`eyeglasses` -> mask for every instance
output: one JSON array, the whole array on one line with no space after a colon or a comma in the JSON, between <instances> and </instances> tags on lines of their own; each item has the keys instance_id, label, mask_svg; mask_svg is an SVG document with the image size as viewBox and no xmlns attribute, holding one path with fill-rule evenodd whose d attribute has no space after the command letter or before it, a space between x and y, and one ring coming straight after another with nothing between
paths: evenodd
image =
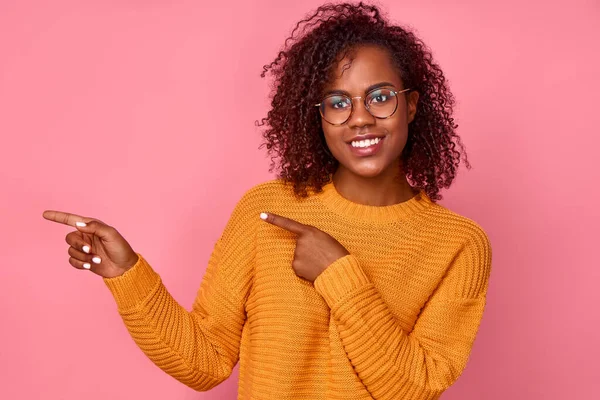
<instances>
[{"instance_id":1,"label":"eyeglasses","mask_svg":"<svg viewBox=\"0 0 600 400\"><path fill-rule=\"evenodd\" d=\"M385 119L391 117L397 109L398 103L397 95L412 90L406 89L399 91L387 88L377 88L367 93L364 97L364 103L365 107L372 116L379 119ZM351 97L341 94L332 94L324 98L321 103L315 104L319 109L322 118L327 122L333 125L341 125L347 122L350 118L353 112L353 99L360 99L364 96Z\"/></svg>"}]
</instances>

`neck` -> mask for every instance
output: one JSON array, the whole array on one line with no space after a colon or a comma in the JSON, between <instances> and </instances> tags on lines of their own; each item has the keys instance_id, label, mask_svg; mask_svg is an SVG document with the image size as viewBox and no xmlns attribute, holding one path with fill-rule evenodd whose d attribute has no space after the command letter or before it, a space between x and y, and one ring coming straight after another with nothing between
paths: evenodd
<instances>
[{"instance_id":1,"label":"neck","mask_svg":"<svg viewBox=\"0 0 600 400\"><path fill-rule=\"evenodd\" d=\"M394 168L392 172L380 174L374 177L365 177L357 175L340 166L333 175L332 180L336 189L344 198L355 203L373 206L387 206L401 203L410 199L419 192L410 186L403 172L398 168Z\"/></svg>"}]
</instances>

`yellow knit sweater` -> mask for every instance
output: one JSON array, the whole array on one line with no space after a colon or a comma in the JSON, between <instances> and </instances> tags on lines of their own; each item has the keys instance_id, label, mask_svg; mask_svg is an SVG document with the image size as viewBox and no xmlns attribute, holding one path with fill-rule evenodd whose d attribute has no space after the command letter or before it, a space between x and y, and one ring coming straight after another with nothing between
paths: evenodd
<instances>
[{"instance_id":1,"label":"yellow knit sweater","mask_svg":"<svg viewBox=\"0 0 600 400\"><path fill-rule=\"evenodd\" d=\"M277 179L254 187L245 194L236 207L222 235L216 243L191 313L172 298L158 276L141 256L134 267L121 276L104 280L116 299L121 316L136 343L158 367L185 384L199 391L209 390L227 378L239 359L240 365L238 399L435 399L456 380L464 369L482 317L491 265L491 250L487 236L477 224L434 203L423 192L410 200L396 205L378 207L355 204L342 197L331 182L319 193L312 192L307 199L296 199L290 186ZM334 262L312 283L297 277L291 267L295 246L295 235L263 221L258 216L263 211L275 213L317 227L339 241L351 254Z\"/></svg>"}]
</instances>

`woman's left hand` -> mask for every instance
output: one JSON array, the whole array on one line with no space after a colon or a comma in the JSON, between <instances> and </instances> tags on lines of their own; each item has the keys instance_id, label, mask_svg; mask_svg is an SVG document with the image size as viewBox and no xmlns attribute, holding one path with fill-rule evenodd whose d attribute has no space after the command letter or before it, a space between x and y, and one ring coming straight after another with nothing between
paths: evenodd
<instances>
[{"instance_id":1,"label":"woman's left hand","mask_svg":"<svg viewBox=\"0 0 600 400\"><path fill-rule=\"evenodd\" d=\"M297 241L292 266L297 276L312 282L332 263L340 258L350 254L345 247L341 245L338 241L326 233L313 226L305 225L296 221L272 213L263 213L260 217L267 222L284 229L297 235Z\"/></svg>"}]
</instances>

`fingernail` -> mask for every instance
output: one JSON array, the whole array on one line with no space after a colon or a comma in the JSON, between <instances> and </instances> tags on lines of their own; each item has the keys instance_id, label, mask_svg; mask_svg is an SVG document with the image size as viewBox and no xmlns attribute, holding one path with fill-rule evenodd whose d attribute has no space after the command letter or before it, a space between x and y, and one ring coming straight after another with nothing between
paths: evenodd
<instances>
[{"instance_id":1,"label":"fingernail","mask_svg":"<svg viewBox=\"0 0 600 400\"><path fill-rule=\"evenodd\" d=\"M261 213L260 216L261 219L266 220L268 216L266 213Z\"/></svg>"},{"instance_id":2,"label":"fingernail","mask_svg":"<svg viewBox=\"0 0 600 400\"><path fill-rule=\"evenodd\" d=\"M76 226L81 227L85 227L86 225L86 223L82 222L76 222Z\"/></svg>"},{"instance_id":3,"label":"fingernail","mask_svg":"<svg viewBox=\"0 0 600 400\"><path fill-rule=\"evenodd\" d=\"M91 264L87 263L84 263L83 266L84 269L89 269L91 268Z\"/></svg>"},{"instance_id":4,"label":"fingernail","mask_svg":"<svg viewBox=\"0 0 600 400\"><path fill-rule=\"evenodd\" d=\"M82 248L85 253L89 253L90 249L90 247L86 245L84 246L82 247L84 248Z\"/></svg>"},{"instance_id":5,"label":"fingernail","mask_svg":"<svg viewBox=\"0 0 600 400\"><path fill-rule=\"evenodd\" d=\"M94 263L99 264L101 263L101 258L99 257L93 257L92 260Z\"/></svg>"}]
</instances>

